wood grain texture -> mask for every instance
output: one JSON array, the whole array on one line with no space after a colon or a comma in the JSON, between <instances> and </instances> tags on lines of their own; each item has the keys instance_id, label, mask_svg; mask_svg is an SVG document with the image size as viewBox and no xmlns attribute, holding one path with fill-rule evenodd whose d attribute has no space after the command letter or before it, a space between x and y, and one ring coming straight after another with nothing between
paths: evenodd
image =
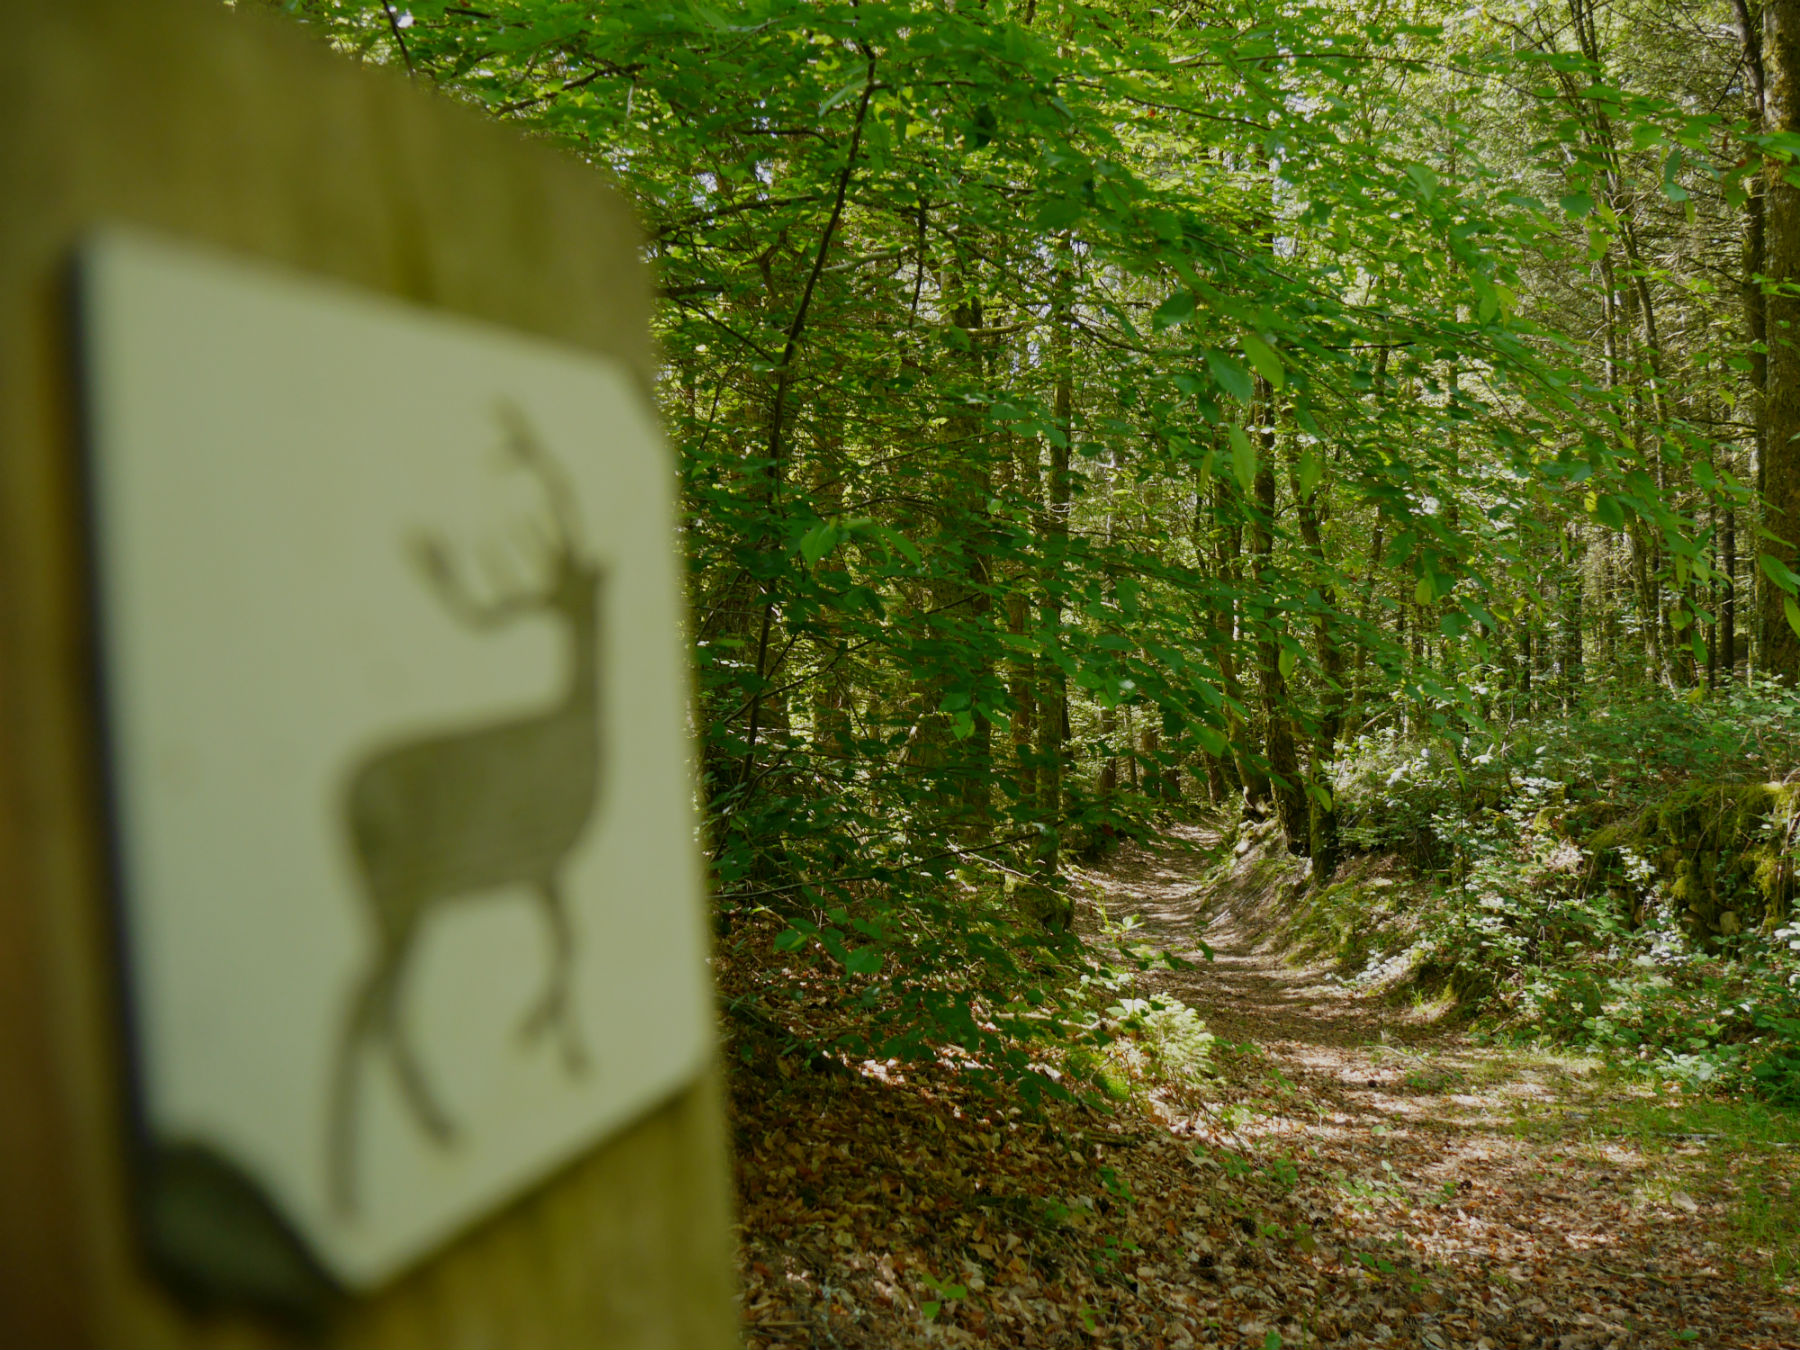
<instances>
[{"instance_id":1,"label":"wood grain texture","mask_svg":"<svg viewBox=\"0 0 1800 1350\"><path fill-rule=\"evenodd\" d=\"M276 21L202 0L21 0L7 6L7 41L0 45L0 1343L12 1345L251 1346L296 1343L294 1333L241 1316L202 1315L175 1304L141 1266L130 1227L120 1026L115 994L83 541L70 326L70 257L83 232L99 222L125 222L571 344L624 362L649 388L654 359L647 334L651 292L633 221L593 171L394 78L352 67ZM734 1344L728 1179L719 1084L709 1076L380 1295L351 1306L315 1341L342 1346L722 1346Z\"/></svg>"}]
</instances>

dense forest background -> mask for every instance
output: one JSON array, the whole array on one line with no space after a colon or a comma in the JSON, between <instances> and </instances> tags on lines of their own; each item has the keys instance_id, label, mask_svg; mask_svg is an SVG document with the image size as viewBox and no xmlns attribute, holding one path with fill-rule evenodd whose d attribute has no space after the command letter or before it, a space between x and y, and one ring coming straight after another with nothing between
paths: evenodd
<instances>
[{"instance_id":1,"label":"dense forest background","mask_svg":"<svg viewBox=\"0 0 1800 1350\"><path fill-rule=\"evenodd\" d=\"M1800 346L1800 0L1367 0L1336 4L1026 0L469 0L287 0L286 8L336 44L577 153L617 180L642 218L661 293L662 394L682 474L707 828L721 956L738 962L727 1011L812 1053L928 1060L947 1045L1027 1099L1070 1090L1042 1047L1102 1032L1066 870L1168 815L1210 808L1246 828L1272 820L1287 853L1309 860L1315 927L1537 1028L1619 1047L1684 1072L1800 1099L1800 1005L1788 952L1800 738ZM1432 883L1401 913L1334 879L1349 854L1396 853Z\"/></svg>"}]
</instances>

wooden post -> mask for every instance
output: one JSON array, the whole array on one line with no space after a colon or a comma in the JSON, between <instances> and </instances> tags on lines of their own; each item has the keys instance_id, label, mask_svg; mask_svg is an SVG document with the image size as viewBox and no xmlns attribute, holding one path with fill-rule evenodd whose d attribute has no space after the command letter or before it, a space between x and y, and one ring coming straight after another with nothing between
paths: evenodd
<instances>
[{"instance_id":1,"label":"wooden post","mask_svg":"<svg viewBox=\"0 0 1800 1350\"><path fill-rule=\"evenodd\" d=\"M586 349L628 368L648 394L654 371L648 324L652 293L632 220L594 172L390 76L358 70L269 18L204 0L25 0L9 7L0 57L0 1343L11 1345L253 1346L307 1342L352 1346L724 1346L734 1343L729 1190L721 1093L712 1072L373 1295L347 1301L311 1330L297 1331L247 1311L184 1305L145 1267L131 1206L123 1020L110 909L88 545L83 535L71 294L73 250L93 226L119 222Z\"/></svg>"}]
</instances>

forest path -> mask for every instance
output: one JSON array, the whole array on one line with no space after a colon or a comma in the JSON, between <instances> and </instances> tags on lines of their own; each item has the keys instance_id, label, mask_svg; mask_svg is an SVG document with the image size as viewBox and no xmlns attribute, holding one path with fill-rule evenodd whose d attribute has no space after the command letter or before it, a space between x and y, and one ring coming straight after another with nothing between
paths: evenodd
<instances>
[{"instance_id":1,"label":"forest path","mask_svg":"<svg viewBox=\"0 0 1800 1350\"><path fill-rule=\"evenodd\" d=\"M1661 1138L1653 1095L1607 1078L1594 1061L1483 1046L1430 1022L1428 1012L1359 998L1327 969L1287 966L1228 893L1201 887L1199 877L1222 849L1216 830L1178 824L1150 845L1131 844L1079 877L1113 922L1141 915L1131 940L1193 961L1192 969L1151 971L1143 980L1193 1007L1227 1046L1218 1056L1225 1107L1191 1114L1172 1101L1157 1106L1171 1130L1218 1146L1213 1156L1241 1171L1248 1156L1281 1196L1255 1271L1216 1271L1223 1326L1279 1334L1282 1344L1492 1347L1800 1346L1795 1307L1773 1290L1743 1231L1744 1187L1768 1186L1766 1163L1712 1139ZM1778 1188L1791 1206L1791 1174ZM1099 927L1088 905L1083 926Z\"/></svg>"}]
</instances>

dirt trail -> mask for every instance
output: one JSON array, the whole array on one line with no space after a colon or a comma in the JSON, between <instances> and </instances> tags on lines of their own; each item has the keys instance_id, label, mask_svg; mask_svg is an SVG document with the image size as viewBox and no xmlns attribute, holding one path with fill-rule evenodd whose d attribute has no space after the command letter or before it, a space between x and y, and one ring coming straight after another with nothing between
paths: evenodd
<instances>
[{"instance_id":1,"label":"dirt trail","mask_svg":"<svg viewBox=\"0 0 1800 1350\"><path fill-rule=\"evenodd\" d=\"M1619 1129L1627 1093L1592 1062L1491 1048L1431 1024L1427 1013L1359 998L1327 970L1289 967L1197 880L1220 847L1215 833L1178 825L1154 846L1128 846L1082 878L1113 920L1142 915L1135 937L1197 964L1148 976L1153 986L1191 1004L1223 1040L1242 1048L1222 1053L1224 1111L1170 1121L1172 1130L1229 1145L1246 1140L1285 1196L1285 1222L1313 1230L1293 1247L1273 1242L1255 1275L1219 1275L1222 1330L1238 1315L1229 1296L1241 1292L1246 1331L1265 1325L1287 1345L1337 1344L1509 1350L1513 1347L1800 1346L1795 1307L1774 1290L1732 1217L1741 1186L1769 1180L1733 1174L1749 1159L1720 1158L1716 1141L1665 1141Z\"/></svg>"}]
</instances>

